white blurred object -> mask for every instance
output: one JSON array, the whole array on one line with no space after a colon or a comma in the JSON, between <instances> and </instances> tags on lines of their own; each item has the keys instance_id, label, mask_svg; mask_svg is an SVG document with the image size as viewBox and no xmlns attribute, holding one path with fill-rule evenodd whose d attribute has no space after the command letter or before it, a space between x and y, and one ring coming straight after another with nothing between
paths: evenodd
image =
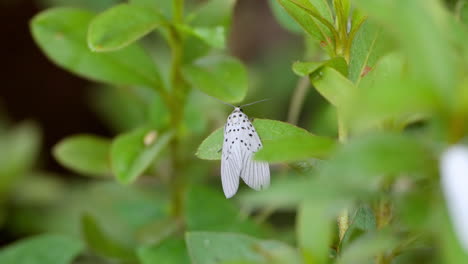
<instances>
[{"instance_id":1,"label":"white blurred object","mask_svg":"<svg viewBox=\"0 0 468 264\"><path fill-rule=\"evenodd\" d=\"M449 148L442 154L440 167L441 173L441 181L449 212L457 236L465 250L468 251L468 147L457 145Z\"/></svg>"}]
</instances>

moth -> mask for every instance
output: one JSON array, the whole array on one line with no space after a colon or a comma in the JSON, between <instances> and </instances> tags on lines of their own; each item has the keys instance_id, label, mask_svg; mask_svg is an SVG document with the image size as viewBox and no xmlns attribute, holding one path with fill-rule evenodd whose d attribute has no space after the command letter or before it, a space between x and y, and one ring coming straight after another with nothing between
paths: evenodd
<instances>
[{"instance_id":1,"label":"moth","mask_svg":"<svg viewBox=\"0 0 468 264\"><path fill-rule=\"evenodd\" d=\"M233 106L234 109L227 119L224 129L224 138L222 150L221 171L221 177L223 190L226 198L230 198L234 196L238 190L240 178L250 187L256 190L260 190L269 186L270 182L270 172L268 162L254 161L253 157L256 152L262 148L262 143L255 128L247 116L243 111L241 107L253 104L258 102L254 102L249 104L237 107Z\"/></svg>"}]
</instances>

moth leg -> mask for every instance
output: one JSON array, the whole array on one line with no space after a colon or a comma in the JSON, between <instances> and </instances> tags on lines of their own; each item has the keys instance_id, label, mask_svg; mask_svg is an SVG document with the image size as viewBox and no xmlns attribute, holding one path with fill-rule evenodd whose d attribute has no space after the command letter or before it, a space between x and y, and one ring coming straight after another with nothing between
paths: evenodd
<instances>
[{"instance_id":1,"label":"moth leg","mask_svg":"<svg viewBox=\"0 0 468 264\"><path fill-rule=\"evenodd\" d=\"M221 148L216 152L219 153L222 151L222 148Z\"/></svg>"}]
</instances>

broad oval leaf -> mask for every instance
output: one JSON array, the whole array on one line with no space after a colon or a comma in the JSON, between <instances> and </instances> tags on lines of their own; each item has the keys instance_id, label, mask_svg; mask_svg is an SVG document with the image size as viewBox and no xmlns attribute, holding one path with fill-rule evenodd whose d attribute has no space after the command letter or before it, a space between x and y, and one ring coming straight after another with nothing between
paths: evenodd
<instances>
[{"instance_id":1,"label":"broad oval leaf","mask_svg":"<svg viewBox=\"0 0 468 264\"><path fill-rule=\"evenodd\" d=\"M221 49L225 48L225 36L226 34L224 26L204 27L192 27L185 25L179 25L178 29L185 33L195 37L201 40L207 44L215 48Z\"/></svg>"},{"instance_id":2,"label":"broad oval leaf","mask_svg":"<svg viewBox=\"0 0 468 264\"><path fill-rule=\"evenodd\" d=\"M234 204L225 198L222 194L221 188L214 190L208 187L195 185L192 184L186 193L185 204L185 220L186 229L190 231L196 231L200 230L209 231L240 232L246 234L257 236L262 236L265 232L261 225L255 223L250 219L245 217L239 212L239 208ZM204 204L203 208L200 208L200 204Z\"/></svg>"},{"instance_id":3,"label":"broad oval leaf","mask_svg":"<svg viewBox=\"0 0 468 264\"><path fill-rule=\"evenodd\" d=\"M149 133L154 133L153 129L145 128L142 128L120 135L112 142L111 149L111 165L112 171L119 182L126 184L133 182L139 176L148 168L158 155L168 144L173 135L171 131L162 133L154 138L154 142L145 142L148 137Z\"/></svg>"},{"instance_id":4,"label":"broad oval leaf","mask_svg":"<svg viewBox=\"0 0 468 264\"><path fill-rule=\"evenodd\" d=\"M193 12L187 16L187 19L190 24L197 27L199 26L206 27L213 27L218 26L229 27L231 20L232 13L236 0L209 0L203 1L200 5L196 6L194 12Z\"/></svg>"},{"instance_id":5,"label":"broad oval leaf","mask_svg":"<svg viewBox=\"0 0 468 264\"><path fill-rule=\"evenodd\" d=\"M121 50L110 53L96 53L91 51L87 44L87 39L88 25L95 15L91 12L74 8L53 8L40 13L33 18L31 22L31 30L34 39L49 59L61 67L84 78L116 85L140 85L150 87L161 87L161 82L160 75L150 57L139 46L131 45Z\"/></svg>"},{"instance_id":6,"label":"broad oval leaf","mask_svg":"<svg viewBox=\"0 0 468 264\"><path fill-rule=\"evenodd\" d=\"M308 137L307 136L311 135L309 132L303 129L284 122L274 120L260 119L254 119L253 124L262 141L277 140L284 138L288 138L302 136ZM199 147L196 154L198 158L209 160L219 160L221 156L220 150L222 149L223 137L223 127L216 130L203 141Z\"/></svg>"},{"instance_id":7,"label":"broad oval leaf","mask_svg":"<svg viewBox=\"0 0 468 264\"><path fill-rule=\"evenodd\" d=\"M184 76L192 86L206 93L223 101L234 103L242 101L246 94L248 86L247 73L243 64L238 60L232 57L226 56L209 56L197 60L190 65L185 65L183 68L183 72Z\"/></svg>"},{"instance_id":8,"label":"broad oval leaf","mask_svg":"<svg viewBox=\"0 0 468 264\"><path fill-rule=\"evenodd\" d=\"M182 238L173 238L171 237L161 242L150 245L143 246L138 249L138 257L142 264L152 264L159 263L172 264L176 264L189 263L189 257L187 253L185 242Z\"/></svg>"},{"instance_id":9,"label":"broad oval leaf","mask_svg":"<svg viewBox=\"0 0 468 264\"><path fill-rule=\"evenodd\" d=\"M51 264L71 264L73 260L83 249L82 243L77 239L60 235L45 234L21 240L1 249L0 252L0 263L29 264L42 264L46 263Z\"/></svg>"},{"instance_id":10,"label":"broad oval leaf","mask_svg":"<svg viewBox=\"0 0 468 264\"><path fill-rule=\"evenodd\" d=\"M82 174L102 176L110 175L110 149L111 143L109 139L104 138L93 135L87 135L83 134L69 137L61 141L56 145L54 146L53 153L56 160L65 167Z\"/></svg>"},{"instance_id":11,"label":"broad oval leaf","mask_svg":"<svg viewBox=\"0 0 468 264\"><path fill-rule=\"evenodd\" d=\"M105 11L94 18L89 25L88 34L88 44L91 50L100 52L103 51L114 51L127 46L150 32L160 25L164 22L160 15L153 9L138 5L124 4L120 4Z\"/></svg>"},{"instance_id":12,"label":"broad oval leaf","mask_svg":"<svg viewBox=\"0 0 468 264\"><path fill-rule=\"evenodd\" d=\"M311 158L323 158L328 156L330 152L334 149L335 141L329 138L317 136L312 134L305 136L301 136L287 137L274 140L264 140L264 147L255 155L255 159L258 160L273 162L283 162L303 160Z\"/></svg>"},{"instance_id":13,"label":"broad oval leaf","mask_svg":"<svg viewBox=\"0 0 468 264\"><path fill-rule=\"evenodd\" d=\"M297 250L282 242L269 240L261 240L245 235L233 233L203 232L190 232L186 234L186 241L190 257L193 263L215 264L216 263L242 263L257 263L261 264L274 263L285 263L296 264L301 263Z\"/></svg>"}]
</instances>

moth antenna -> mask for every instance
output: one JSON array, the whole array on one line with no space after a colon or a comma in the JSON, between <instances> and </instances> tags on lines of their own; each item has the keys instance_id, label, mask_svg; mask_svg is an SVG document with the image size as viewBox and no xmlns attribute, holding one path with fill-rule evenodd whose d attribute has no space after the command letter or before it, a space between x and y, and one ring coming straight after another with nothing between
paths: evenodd
<instances>
[{"instance_id":1,"label":"moth antenna","mask_svg":"<svg viewBox=\"0 0 468 264\"><path fill-rule=\"evenodd\" d=\"M208 95L210 97L222 103L223 104L230 106L234 108L235 108L237 107L233 105L223 101L215 97Z\"/></svg>"},{"instance_id":2,"label":"moth antenna","mask_svg":"<svg viewBox=\"0 0 468 264\"><path fill-rule=\"evenodd\" d=\"M251 105L265 101L271 100L269 99L271 98L267 98L265 99L264 99L250 103L240 106L239 105L240 108Z\"/></svg>"}]
</instances>

